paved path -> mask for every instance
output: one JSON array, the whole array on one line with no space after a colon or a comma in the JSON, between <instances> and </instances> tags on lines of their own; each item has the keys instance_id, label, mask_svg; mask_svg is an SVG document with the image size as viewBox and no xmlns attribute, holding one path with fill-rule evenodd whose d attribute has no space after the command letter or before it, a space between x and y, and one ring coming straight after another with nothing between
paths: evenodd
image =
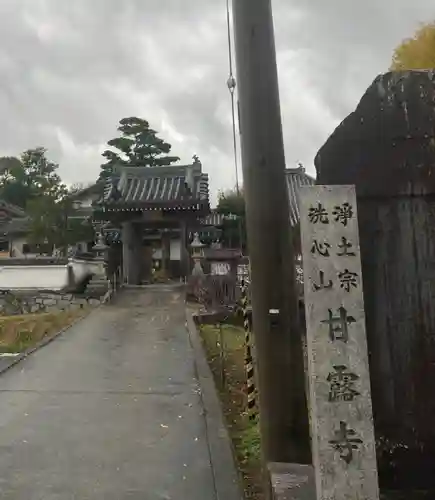
<instances>
[{"instance_id":1,"label":"paved path","mask_svg":"<svg viewBox=\"0 0 435 500\"><path fill-rule=\"evenodd\" d=\"M0 376L0 499L29 500L168 500L212 500L216 498L201 398L195 374L193 355L185 328L184 305L180 292L175 289L164 291L129 290L123 293L116 305L100 308L56 340Z\"/></svg>"}]
</instances>

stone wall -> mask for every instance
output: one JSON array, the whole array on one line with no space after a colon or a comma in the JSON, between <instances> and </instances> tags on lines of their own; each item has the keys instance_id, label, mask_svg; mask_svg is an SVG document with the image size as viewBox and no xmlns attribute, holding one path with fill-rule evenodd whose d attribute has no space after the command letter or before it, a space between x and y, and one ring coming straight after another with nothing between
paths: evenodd
<instances>
[{"instance_id":1,"label":"stone wall","mask_svg":"<svg viewBox=\"0 0 435 500\"><path fill-rule=\"evenodd\" d=\"M82 308L89 306L94 307L101 303L101 299L87 295L80 296L71 294L67 294L45 291L39 292L33 291L0 292L0 316L18 315L22 314L70 310Z\"/></svg>"}]
</instances>

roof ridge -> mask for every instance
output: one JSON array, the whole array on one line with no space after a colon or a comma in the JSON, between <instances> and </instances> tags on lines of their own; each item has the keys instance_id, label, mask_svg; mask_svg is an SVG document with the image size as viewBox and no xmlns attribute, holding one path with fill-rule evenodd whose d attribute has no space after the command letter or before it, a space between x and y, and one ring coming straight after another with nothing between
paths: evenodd
<instances>
[{"instance_id":1,"label":"roof ridge","mask_svg":"<svg viewBox=\"0 0 435 500\"><path fill-rule=\"evenodd\" d=\"M315 180L317 179L313 176L307 173L304 167L299 167L295 168L286 168L285 171L286 174L298 174L306 177L313 180Z\"/></svg>"},{"instance_id":2,"label":"roof ridge","mask_svg":"<svg viewBox=\"0 0 435 500\"><path fill-rule=\"evenodd\" d=\"M154 204L159 205L170 204L176 206L178 202L181 206L209 203L209 187L208 174L203 173L199 163L195 163L189 166L145 167L136 167L126 166L116 171L107 181L102 199L95 203L94 206L109 204L115 204L119 206L123 204Z\"/></svg>"},{"instance_id":3,"label":"roof ridge","mask_svg":"<svg viewBox=\"0 0 435 500\"><path fill-rule=\"evenodd\" d=\"M134 165L120 165L114 167L114 174L117 174L121 176L124 174L131 175L135 177L153 177L154 174L159 174L155 177L163 177L176 174L184 177L186 169L191 169L195 175L203 175L202 166L200 163L192 163L190 164L159 166L151 166L153 167Z\"/></svg>"}]
</instances>

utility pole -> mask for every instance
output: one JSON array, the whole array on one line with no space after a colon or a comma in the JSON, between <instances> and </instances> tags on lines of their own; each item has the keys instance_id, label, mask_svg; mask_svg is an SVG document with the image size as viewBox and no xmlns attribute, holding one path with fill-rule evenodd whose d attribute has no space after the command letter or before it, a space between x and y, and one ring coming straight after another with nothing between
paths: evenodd
<instances>
[{"instance_id":1,"label":"utility pole","mask_svg":"<svg viewBox=\"0 0 435 500\"><path fill-rule=\"evenodd\" d=\"M286 190L285 165L271 0L233 0L233 9L236 55L243 171L246 202L248 242L252 282L253 331L255 341L259 388L260 420L264 460L268 462L311 463L311 459L302 346L302 333L299 323L298 300L295 276L295 263L289 218L288 196Z\"/></svg>"}]
</instances>

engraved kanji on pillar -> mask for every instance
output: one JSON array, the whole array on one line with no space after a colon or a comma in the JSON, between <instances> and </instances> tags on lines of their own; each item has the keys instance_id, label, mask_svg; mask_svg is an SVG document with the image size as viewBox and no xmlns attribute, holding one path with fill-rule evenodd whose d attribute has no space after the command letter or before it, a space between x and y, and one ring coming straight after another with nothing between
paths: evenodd
<instances>
[{"instance_id":1,"label":"engraved kanji on pillar","mask_svg":"<svg viewBox=\"0 0 435 500\"><path fill-rule=\"evenodd\" d=\"M343 500L351 498L360 498L366 500L379 500L375 446L363 298L363 284L359 246L356 197L354 186L311 186L302 188L300 194L300 208L308 355L308 378L310 385L310 409L313 443L313 461L315 469L318 500Z\"/></svg>"}]
</instances>

